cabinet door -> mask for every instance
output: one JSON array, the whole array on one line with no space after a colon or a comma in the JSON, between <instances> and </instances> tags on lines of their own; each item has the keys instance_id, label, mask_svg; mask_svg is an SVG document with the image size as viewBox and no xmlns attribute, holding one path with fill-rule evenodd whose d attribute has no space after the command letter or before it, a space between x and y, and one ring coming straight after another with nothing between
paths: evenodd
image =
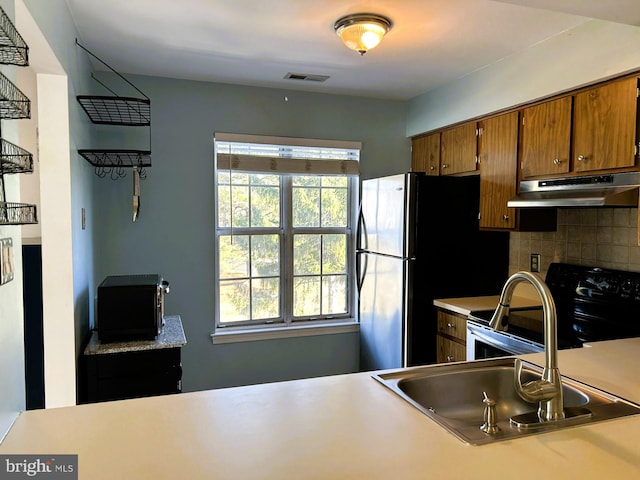
<instances>
[{"instance_id":1,"label":"cabinet door","mask_svg":"<svg viewBox=\"0 0 640 480\"><path fill-rule=\"evenodd\" d=\"M573 138L574 142L573 154L574 158L573 168L575 172L582 172L635 166L636 119L638 82L636 77L604 85L575 95Z\"/></svg>"},{"instance_id":2,"label":"cabinet door","mask_svg":"<svg viewBox=\"0 0 640 480\"><path fill-rule=\"evenodd\" d=\"M437 363L460 361L466 361L466 346L448 339L441 335L437 335Z\"/></svg>"},{"instance_id":3,"label":"cabinet door","mask_svg":"<svg viewBox=\"0 0 640 480\"><path fill-rule=\"evenodd\" d=\"M475 171L477 167L476 154L477 156L477 126L475 122L471 122L442 132L441 143L441 175L447 175Z\"/></svg>"},{"instance_id":4,"label":"cabinet door","mask_svg":"<svg viewBox=\"0 0 640 480\"><path fill-rule=\"evenodd\" d=\"M516 225L516 209L507 207L507 201L515 195L517 178L518 112L513 112L484 120L481 125L481 131L479 143L480 171L480 228L495 229L514 229Z\"/></svg>"},{"instance_id":5,"label":"cabinet door","mask_svg":"<svg viewBox=\"0 0 640 480\"><path fill-rule=\"evenodd\" d=\"M524 109L521 128L521 168L523 178L552 174L568 173L570 166L570 145L572 97L568 96Z\"/></svg>"},{"instance_id":6,"label":"cabinet door","mask_svg":"<svg viewBox=\"0 0 640 480\"><path fill-rule=\"evenodd\" d=\"M440 133L438 133L412 139L412 171L421 172L425 172L429 175L439 176L440 172Z\"/></svg>"}]
</instances>

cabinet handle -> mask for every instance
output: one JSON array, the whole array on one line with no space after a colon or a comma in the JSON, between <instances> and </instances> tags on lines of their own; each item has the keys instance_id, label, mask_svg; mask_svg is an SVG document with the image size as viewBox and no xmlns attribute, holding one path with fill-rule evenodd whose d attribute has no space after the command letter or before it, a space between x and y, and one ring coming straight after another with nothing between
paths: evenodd
<instances>
[{"instance_id":1,"label":"cabinet handle","mask_svg":"<svg viewBox=\"0 0 640 480\"><path fill-rule=\"evenodd\" d=\"M451 323L447 323L447 328L455 328L455 325Z\"/></svg>"},{"instance_id":2,"label":"cabinet handle","mask_svg":"<svg viewBox=\"0 0 640 480\"><path fill-rule=\"evenodd\" d=\"M508 214L504 214L503 217L503 221L508 222L509 220L509 216Z\"/></svg>"},{"instance_id":3,"label":"cabinet handle","mask_svg":"<svg viewBox=\"0 0 640 480\"><path fill-rule=\"evenodd\" d=\"M580 155L579 154L578 159L581 162L585 162L587 161L587 157L582 155Z\"/></svg>"},{"instance_id":4,"label":"cabinet handle","mask_svg":"<svg viewBox=\"0 0 640 480\"><path fill-rule=\"evenodd\" d=\"M453 356L449 355L446 358L448 362L454 361L455 360Z\"/></svg>"},{"instance_id":5,"label":"cabinet handle","mask_svg":"<svg viewBox=\"0 0 640 480\"><path fill-rule=\"evenodd\" d=\"M553 160L553 162L556 166L560 166L562 164L562 160L561 160L557 158Z\"/></svg>"},{"instance_id":6,"label":"cabinet handle","mask_svg":"<svg viewBox=\"0 0 640 480\"><path fill-rule=\"evenodd\" d=\"M442 168L444 169L448 168L448 164L442 164Z\"/></svg>"},{"instance_id":7,"label":"cabinet handle","mask_svg":"<svg viewBox=\"0 0 640 480\"><path fill-rule=\"evenodd\" d=\"M432 171L436 169L435 168L432 164L432 166L430 166L430 170Z\"/></svg>"}]
</instances>

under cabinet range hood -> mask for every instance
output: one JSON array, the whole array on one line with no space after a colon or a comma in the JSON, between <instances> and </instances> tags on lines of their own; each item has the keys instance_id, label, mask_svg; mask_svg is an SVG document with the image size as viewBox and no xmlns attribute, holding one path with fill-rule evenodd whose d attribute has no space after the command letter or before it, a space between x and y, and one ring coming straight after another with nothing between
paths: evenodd
<instances>
[{"instance_id":1,"label":"under cabinet range hood","mask_svg":"<svg viewBox=\"0 0 640 480\"><path fill-rule=\"evenodd\" d=\"M640 172L611 174L524 181L520 182L520 193L507 202L508 207L525 208L574 207L634 207L638 206L640 179Z\"/></svg>"}]
</instances>

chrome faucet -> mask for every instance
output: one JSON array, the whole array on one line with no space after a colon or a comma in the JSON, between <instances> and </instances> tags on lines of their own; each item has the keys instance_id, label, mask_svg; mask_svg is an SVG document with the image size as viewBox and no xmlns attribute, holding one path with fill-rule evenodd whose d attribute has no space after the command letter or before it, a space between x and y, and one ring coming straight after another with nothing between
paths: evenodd
<instances>
[{"instance_id":1,"label":"chrome faucet","mask_svg":"<svg viewBox=\"0 0 640 480\"><path fill-rule=\"evenodd\" d=\"M508 278L503 287L498 305L490 321L490 327L496 330L506 330L508 325L508 319L510 304L515 287L520 283L527 282L534 286L542 301L544 320L545 367L543 371L541 379L528 382L523 385L521 379L522 363L519 358L515 360L515 375L514 380L515 388L520 397L529 402L539 402L538 415L540 421L552 421L564 418L562 384L559 370L557 364L557 321L555 304L548 287L539 276L527 271L520 271Z\"/></svg>"}]
</instances>

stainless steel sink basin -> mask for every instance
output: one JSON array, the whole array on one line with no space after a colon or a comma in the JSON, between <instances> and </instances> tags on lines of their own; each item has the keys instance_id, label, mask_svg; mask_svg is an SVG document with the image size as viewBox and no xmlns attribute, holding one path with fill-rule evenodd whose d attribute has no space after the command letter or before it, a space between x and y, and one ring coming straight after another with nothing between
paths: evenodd
<instances>
[{"instance_id":1,"label":"stainless steel sink basin","mask_svg":"<svg viewBox=\"0 0 640 480\"><path fill-rule=\"evenodd\" d=\"M569 378L562 376L565 414L567 418L556 422L540 422L537 416L537 403L528 403L520 398L514 388L514 358L502 358L454 364L447 364L416 368L395 372L377 374L374 378L466 443L476 445L509 439L568 427L596 422L640 413L640 406L628 401ZM485 393L496 402L495 409L499 431L493 434L484 433L480 428L485 421L485 405L483 401ZM523 362L522 383L540 378L542 368L527 362Z\"/></svg>"}]
</instances>

